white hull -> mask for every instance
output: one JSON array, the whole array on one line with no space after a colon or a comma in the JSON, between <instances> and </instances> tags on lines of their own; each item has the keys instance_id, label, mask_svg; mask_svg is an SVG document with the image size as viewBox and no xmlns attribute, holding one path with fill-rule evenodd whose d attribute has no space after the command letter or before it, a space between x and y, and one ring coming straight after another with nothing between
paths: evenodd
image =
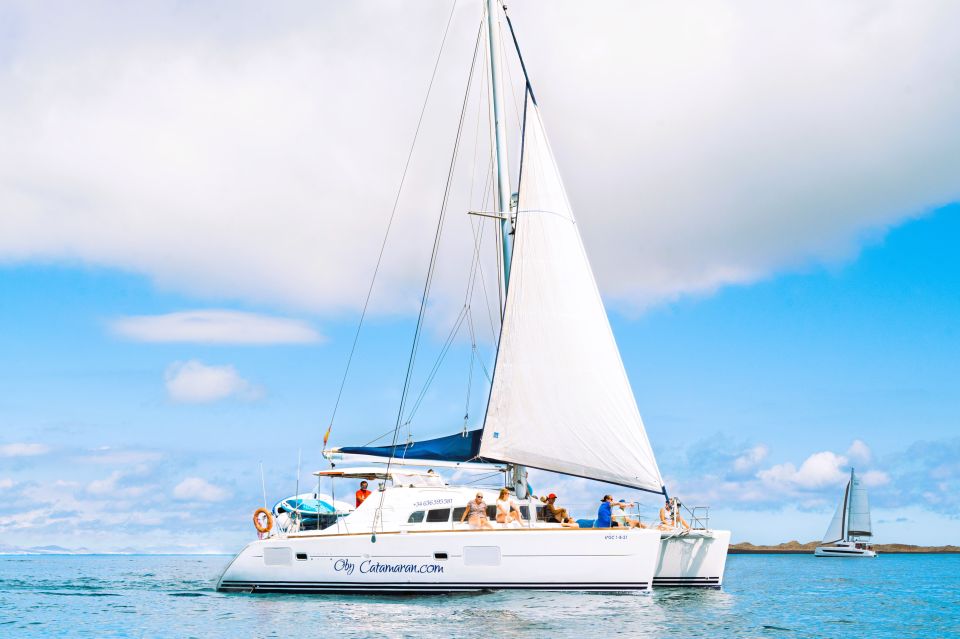
<instances>
[{"instance_id":1,"label":"white hull","mask_svg":"<svg viewBox=\"0 0 960 639\"><path fill-rule=\"evenodd\" d=\"M867 547L857 548L855 542L838 542L838 543L826 546L820 546L815 549L814 554L817 557L867 558L876 558L877 554L875 551Z\"/></svg>"},{"instance_id":2,"label":"white hull","mask_svg":"<svg viewBox=\"0 0 960 639\"><path fill-rule=\"evenodd\" d=\"M252 542L237 555L221 576L217 588L222 591L305 593L435 593L506 589L617 591L650 590L660 553L660 531L644 530L534 528L520 529L378 533L374 544L370 534L316 535L297 534L284 538L276 537Z\"/></svg>"},{"instance_id":3,"label":"white hull","mask_svg":"<svg viewBox=\"0 0 960 639\"><path fill-rule=\"evenodd\" d=\"M716 531L694 530L679 535L664 533L660 544L661 549L653 582L654 587L703 587L718 588L722 585L726 559L731 535L730 531Z\"/></svg>"}]
</instances>

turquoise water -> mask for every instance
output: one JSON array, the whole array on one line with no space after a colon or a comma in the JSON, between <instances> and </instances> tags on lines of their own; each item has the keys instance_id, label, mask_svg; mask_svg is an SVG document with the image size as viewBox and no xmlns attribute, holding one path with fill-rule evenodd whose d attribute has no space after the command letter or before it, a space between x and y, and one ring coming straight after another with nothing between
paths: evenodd
<instances>
[{"instance_id":1,"label":"turquoise water","mask_svg":"<svg viewBox=\"0 0 960 639\"><path fill-rule=\"evenodd\" d=\"M616 594L498 592L478 595L389 597L218 594L212 587L230 557L164 556L0 556L0 637L451 637L798 637L960 637L960 555L885 555L876 560L843 560L784 555L734 555L729 558L725 587L719 591L661 590L646 594Z\"/></svg>"}]
</instances>

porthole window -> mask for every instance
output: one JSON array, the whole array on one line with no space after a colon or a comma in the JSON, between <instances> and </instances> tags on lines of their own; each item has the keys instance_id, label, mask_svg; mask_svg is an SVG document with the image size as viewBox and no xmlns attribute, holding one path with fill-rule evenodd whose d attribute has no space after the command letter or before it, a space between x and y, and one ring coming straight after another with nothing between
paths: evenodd
<instances>
[{"instance_id":1,"label":"porthole window","mask_svg":"<svg viewBox=\"0 0 960 639\"><path fill-rule=\"evenodd\" d=\"M408 523L420 523L424 520L425 511L416 511L410 514L408 519Z\"/></svg>"}]
</instances>

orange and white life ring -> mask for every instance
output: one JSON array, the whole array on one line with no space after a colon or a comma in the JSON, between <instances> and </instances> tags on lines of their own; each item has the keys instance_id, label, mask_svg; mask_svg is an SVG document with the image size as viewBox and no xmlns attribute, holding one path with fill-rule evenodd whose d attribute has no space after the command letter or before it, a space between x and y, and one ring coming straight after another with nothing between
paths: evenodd
<instances>
[{"instance_id":1,"label":"orange and white life ring","mask_svg":"<svg viewBox=\"0 0 960 639\"><path fill-rule=\"evenodd\" d=\"M255 527L259 533L264 534L270 531L273 525L273 517L269 510L265 508L258 508L253 515L253 520ZM262 515L266 515L266 520L265 524L263 523Z\"/></svg>"}]
</instances>

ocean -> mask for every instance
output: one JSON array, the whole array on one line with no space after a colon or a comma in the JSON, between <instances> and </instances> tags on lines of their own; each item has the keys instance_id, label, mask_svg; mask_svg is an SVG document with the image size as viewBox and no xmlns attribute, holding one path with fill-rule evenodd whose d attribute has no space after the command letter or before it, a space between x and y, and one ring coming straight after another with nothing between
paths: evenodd
<instances>
[{"instance_id":1,"label":"ocean","mask_svg":"<svg viewBox=\"0 0 960 639\"><path fill-rule=\"evenodd\" d=\"M723 590L662 589L640 594L509 592L443 596L366 596L221 594L214 591L215 582L230 556L180 556L54 555L0 557L0 638L107 637L285 637L601 637L788 637L793 638L960 637L960 555L885 555L875 560L817 559L809 555L730 555Z\"/></svg>"}]
</instances>

